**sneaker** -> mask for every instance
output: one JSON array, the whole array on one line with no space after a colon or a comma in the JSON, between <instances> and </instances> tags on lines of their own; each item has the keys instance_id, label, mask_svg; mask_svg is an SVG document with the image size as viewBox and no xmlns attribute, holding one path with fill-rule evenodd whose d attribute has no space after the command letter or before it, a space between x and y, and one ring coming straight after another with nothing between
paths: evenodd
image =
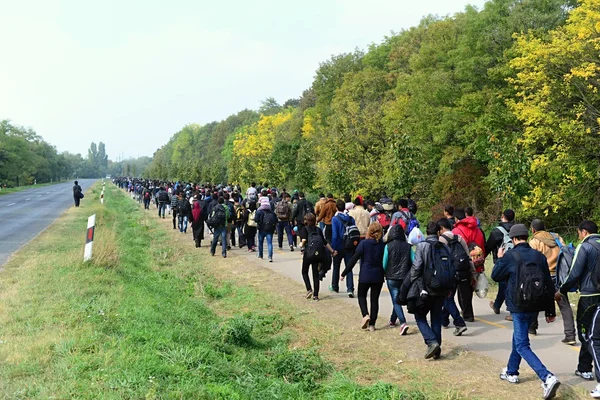
<instances>
[{"instance_id":1,"label":"sneaker","mask_svg":"<svg viewBox=\"0 0 600 400\"><path fill-rule=\"evenodd\" d=\"M575 338L569 338L565 337L561 342L565 344L570 345L572 346L576 344L576 342Z\"/></svg>"},{"instance_id":2,"label":"sneaker","mask_svg":"<svg viewBox=\"0 0 600 400\"><path fill-rule=\"evenodd\" d=\"M319 297L318 296L314 296L313 299L313 301L318 302L319 301Z\"/></svg>"},{"instance_id":3,"label":"sneaker","mask_svg":"<svg viewBox=\"0 0 600 400\"><path fill-rule=\"evenodd\" d=\"M438 360L440 358L441 354L441 346L435 354L434 354L432 358L435 360Z\"/></svg>"},{"instance_id":4,"label":"sneaker","mask_svg":"<svg viewBox=\"0 0 600 400\"><path fill-rule=\"evenodd\" d=\"M294 252L294 247L292 246L290 246L290 252Z\"/></svg>"},{"instance_id":5,"label":"sneaker","mask_svg":"<svg viewBox=\"0 0 600 400\"><path fill-rule=\"evenodd\" d=\"M403 323L400 327L400 335L403 336L407 334L409 327L406 323Z\"/></svg>"},{"instance_id":6,"label":"sneaker","mask_svg":"<svg viewBox=\"0 0 600 400\"><path fill-rule=\"evenodd\" d=\"M529 328L528 330L528 334L531 335L532 335L536 336L537 334L537 329L533 328Z\"/></svg>"},{"instance_id":7,"label":"sneaker","mask_svg":"<svg viewBox=\"0 0 600 400\"><path fill-rule=\"evenodd\" d=\"M273 258L271 257L269 257L268 260L271 264L273 262Z\"/></svg>"},{"instance_id":8,"label":"sneaker","mask_svg":"<svg viewBox=\"0 0 600 400\"><path fill-rule=\"evenodd\" d=\"M349 291L348 293L347 291L347 296L350 298L354 298L354 293L353 291Z\"/></svg>"},{"instance_id":9,"label":"sneaker","mask_svg":"<svg viewBox=\"0 0 600 400\"><path fill-rule=\"evenodd\" d=\"M425 359L427 359L432 358L439 350L440 352L440 347L438 343L436 342L432 342L428 347L426 352L425 355Z\"/></svg>"},{"instance_id":10,"label":"sneaker","mask_svg":"<svg viewBox=\"0 0 600 400\"><path fill-rule=\"evenodd\" d=\"M257 258L263 260L264 259L263 256L257 256Z\"/></svg>"},{"instance_id":11,"label":"sneaker","mask_svg":"<svg viewBox=\"0 0 600 400\"><path fill-rule=\"evenodd\" d=\"M375 330L375 326L371 325L370 324L367 330L370 332L374 332Z\"/></svg>"},{"instance_id":12,"label":"sneaker","mask_svg":"<svg viewBox=\"0 0 600 400\"><path fill-rule=\"evenodd\" d=\"M513 321L512 314L511 316L510 314L506 316L505 319L507 321Z\"/></svg>"},{"instance_id":13,"label":"sneaker","mask_svg":"<svg viewBox=\"0 0 600 400\"><path fill-rule=\"evenodd\" d=\"M507 368L503 368L503 369L500 375L499 376L501 380L504 380L510 383L516 384L519 383L519 379L518 375L509 375L507 371Z\"/></svg>"},{"instance_id":14,"label":"sneaker","mask_svg":"<svg viewBox=\"0 0 600 400\"><path fill-rule=\"evenodd\" d=\"M214 255L216 254L211 252L211 256L216 256Z\"/></svg>"},{"instance_id":15,"label":"sneaker","mask_svg":"<svg viewBox=\"0 0 600 400\"><path fill-rule=\"evenodd\" d=\"M471 323L475 322L475 321L474 317L467 317L463 319L465 320L463 321L467 322L471 322Z\"/></svg>"},{"instance_id":16,"label":"sneaker","mask_svg":"<svg viewBox=\"0 0 600 400\"><path fill-rule=\"evenodd\" d=\"M396 323L391 321L390 322L389 320L388 325L390 328L394 328L396 327Z\"/></svg>"},{"instance_id":17,"label":"sneaker","mask_svg":"<svg viewBox=\"0 0 600 400\"><path fill-rule=\"evenodd\" d=\"M560 385L560 383L556 377L551 374L546 377L546 378L544 383L542 383L543 393L543 398L546 399L551 399L555 397L558 389Z\"/></svg>"},{"instance_id":18,"label":"sneaker","mask_svg":"<svg viewBox=\"0 0 600 400\"><path fill-rule=\"evenodd\" d=\"M364 317L363 317L361 325L361 329L367 329L367 328L369 325L370 320L370 316L368 315Z\"/></svg>"},{"instance_id":19,"label":"sneaker","mask_svg":"<svg viewBox=\"0 0 600 400\"><path fill-rule=\"evenodd\" d=\"M584 379L585 380L593 380L594 378L593 373L591 372L581 372L577 370L575 371L575 375L580 377Z\"/></svg>"},{"instance_id":20,"label":"sneaker","mask_svg":"<svg viewBox=\"0 0 600 400\"><path fill-rule=\"evenodd\" d=\"M590 392L591 397L594 398L599 398L600 400L600 383L598 384L597 384L595 388Z\"/></svg>"},{"instance_id":21,"label":"sneaker","mask_svg":"<svg viewBox=\"0 0 600 400\"><path fill-rule=\"evenodd\" d=\"M223 258L227 258L227 255L225 254L224 253Z\"/></svg>"},{"instance_id":22,"label":"sneaker","mask_svg":"<svg viewBox=\"0 0 600 400\"><path fill-rule=\"evenodd\" d=\"M489 305L491 309L492 309L494 313L498 315L499 313L500 315L500 309L495 307L494 305L494 301L490 301Z\"/></svg>"},{"instance_id":23,"label":"sneaker","mask_svg":"<svg viewBox=\"0 0 600 400\"><path fill-rule=\"evenodd\" d=\"M337 293L339 292L338 289L334 289L332 285L329 285L328 287L329 291Z\"/></svg>"},{"instance_id":24,"label":"sneaker","mask_svg":"<svg viewBox=\"0 0 600 400\"><path fill-rule=\"evenodd\" d=\"M313 291L311 290L309 291L308 291L306 295L306 299L310 299L312 297L313 293Z\"/></svg>"},{"instance_id":25,"label":"sneaker","mask_svg":"<svg viewBox=\"0 0 600 400\"><path fill-rule=\"evenodd\" d=\"M443 329L449 329L449 324L443 325L445 324L442 325Z\"/></svg>"},{"instance_id":26,"label":"sneaker","mask_svg":"<svg viewBox=\"0 0 600 400\"><path fill-rule=\"evenodd\" d=\"M467 331L467 327L465 326L461 326L463 327L456 327L453 333L454 336L460 336L465 332Z\"/></svg>"}]
</instances>

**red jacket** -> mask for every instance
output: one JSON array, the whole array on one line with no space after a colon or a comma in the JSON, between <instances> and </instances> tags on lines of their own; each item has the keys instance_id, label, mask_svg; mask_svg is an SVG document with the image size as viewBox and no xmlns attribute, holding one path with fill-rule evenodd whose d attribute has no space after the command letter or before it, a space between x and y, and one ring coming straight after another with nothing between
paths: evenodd
<instances>
[{"instance_id":1,"label":"red jacket","mask_svg":"<svg viewBox=\"0 0 600 400\"><path fill-rule=\"evenodd\" d=\"M478 227L476 218L472 217L466 217L466 218L456 222L452 231L455 234L459 235L466 241L469 246L474 243L482 249L483 253L483 257L485 257L485 239L483 234L479 227Z\"/></svg>"}]
</instances>

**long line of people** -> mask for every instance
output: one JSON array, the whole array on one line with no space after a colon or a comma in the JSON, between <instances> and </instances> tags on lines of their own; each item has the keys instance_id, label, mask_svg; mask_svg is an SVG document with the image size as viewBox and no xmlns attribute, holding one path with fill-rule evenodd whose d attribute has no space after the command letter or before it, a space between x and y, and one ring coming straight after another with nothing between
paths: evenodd
<instances>
[{"instance_id":1,"label":"long line of people","mask_svg":"<svg viewBox=\"0 0 600 400\"><path fill-rule=\"evenodd\" d=\"M382 288L386 282L394 308L387 325L399 328L400 335L406 335L409 329L403 308L413 315L427 348L425 358L439 359L442 353L442 328L448 328L452 317L455 337L468 331L467 322L474 322L473 293L486 297L485 257L491 253L494 266L490 277L498 283L498 294L488 305L498 315L504 303L514 327L512 351L500 378L510 383L519 383L519 364L523 358L542 380L543 398L548 399L555 396L560 383L531 350L529 336L537 334L539 313L544 312L548 323L555 321L555 300L561 311L565 336L562 343L576 345L574 317L567 294L577 289L581 292L577 308L577 333L581 346L576 375L587 380L597 379L598 385L591 395L600 399L600 264L600 236L595 222L583 221L578 227L580 243L576 249L557 234L547 231L543 221L538 219L531 222L530 231L525 225L515 223L515 212L509 208L502 213L500 222L486 239L472 208L444 207L444 218L427 223L424 234L416 217L417 203L409 198L394 203L385 195L378 201L356 197L352 202L349 195L336 200L332 194L321 194L314 207L298 190L292 193L252 183L243 196L240 186L230 185L198 185L115 178L114 183L127 190L148 209L154 199L159 217L165 218L165 212L173 215L173 228L185 234L190 221L196 247L201 247L206 224L212 236L210 252L213 256L220 241L222 257L236 244L263 259L266 239L268 262L273 262L273 235L277 235L278 248L282 250L285 240L291 252L299 248L302 253L301 274L306 287L306 298L318 302L321 283L331 269L329 291L339 293L341 281L345 281L346 296L355 298L354 268L360 261L357 294L361 316L360 327L371 332L375 331Z\"/></svg>"}]
</instances>

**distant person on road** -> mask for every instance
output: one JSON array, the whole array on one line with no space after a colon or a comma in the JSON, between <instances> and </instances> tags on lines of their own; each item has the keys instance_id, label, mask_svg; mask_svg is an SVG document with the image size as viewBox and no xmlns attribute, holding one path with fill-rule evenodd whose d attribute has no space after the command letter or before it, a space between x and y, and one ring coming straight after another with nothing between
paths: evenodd
<instances>
[{"instance_id":1,"label":"distant person on road","mask_svg":"<svg viewBox=\"0 0 600 400\"><path fill-rule=\"evenodd\" d=\"M75 207L79 207L81 198L83 198L82 188L81 187L78 183L78 181L76 181L74 182L73 191L73 195L74 199Z\"/></svg>"}]
</instances>

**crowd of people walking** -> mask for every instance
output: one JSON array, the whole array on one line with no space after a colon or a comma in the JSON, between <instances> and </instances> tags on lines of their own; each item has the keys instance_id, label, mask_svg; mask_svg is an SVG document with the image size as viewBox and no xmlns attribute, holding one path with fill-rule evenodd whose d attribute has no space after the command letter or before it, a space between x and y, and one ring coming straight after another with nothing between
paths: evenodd
<instances>
[{"instance_id":1,"label":"crowd of people walking","mask_svg":"<svg viewBox=\"0 0 600 400\"><path fill-rule=\"evenodd\" d=\"M456 337L468 331L467 323L474 322L473 295L487 292L485 261L490 254L494 264L490 277L498 283L498 293L488 306L499 315L504 304L508 313L505 318L513 324L512 352L499 378L512 384L519 383L519 368L523 358L542 381L543 398L548 399L556 395L560 383L531 349L529 335L537 335L539 313L543 311L546 322L551 323L556 319L555 304L559 306L563 322L565 345L576 345L576 333L581 345L575 376L599 382L590 396L600 399L600 265L600 238L597 225L589 220L581 221L577 230L580 242L576 248L567 244L560 235L546 230L544 222L537 218L528 227L516 222L515 211L508 209L501 214L501 222L486 237L472 208L445 207L444 217L421 225L417 218L417 203L409 197L394 202L384 194L379 200L345 196L341 200L322 192L314 205L299 191L292 192L254 183L244 191L237 185L201 185L120 178L113 181L148 209L154 202L159 219L171 214L174 229L185 235L190 224L195 247L201 247L208 227L210 242L210 254L214 257L219 244L222 258L236 245L264 260L264 243L267 243L266 257L270 263L274 260L274 238L276 234L278 248L302 252L299 271L306 286L306 298L318 302L322 280L330 279L329 291L338 293L344 281L346 296L357 299L361 315L360 327L371 332L376 330L381 292L385 282L391 296L393 311L387 324L405 335L409 329L404 310L413 315L426 346L425 359L439 359L442 353L442 328L449 328L451 316ZM575 323L568 295L575 290L580 292ZM360 264L356 288L354 273Z\"/></svg>"}]
</instances>

